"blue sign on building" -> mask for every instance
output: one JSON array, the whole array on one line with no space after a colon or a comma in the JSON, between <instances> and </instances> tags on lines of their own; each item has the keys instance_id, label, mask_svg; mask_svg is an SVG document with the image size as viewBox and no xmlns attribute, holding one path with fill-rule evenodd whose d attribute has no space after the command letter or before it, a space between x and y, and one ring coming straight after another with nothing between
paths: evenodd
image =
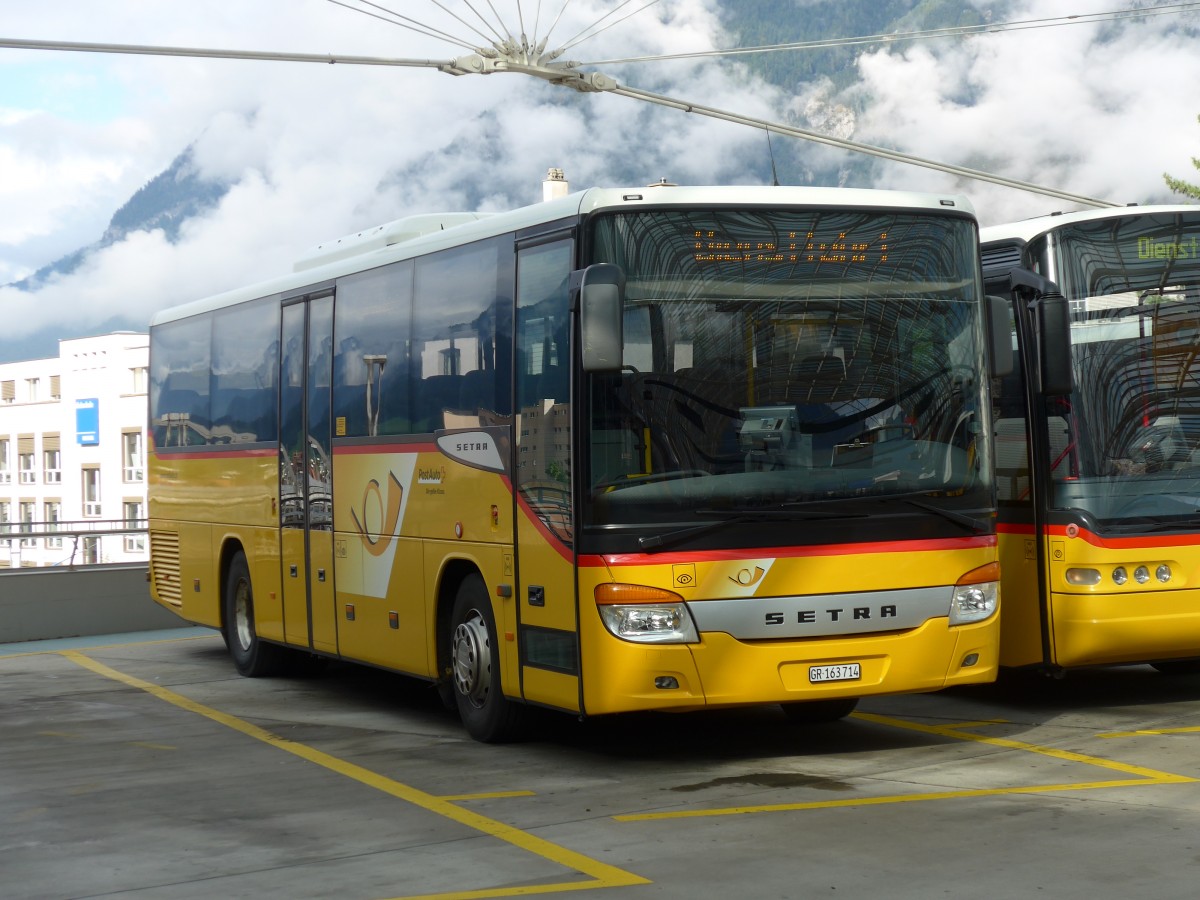
<instances>
[{"instance_id":1,"label":"blue sign on building","mask_svg":"<svg viewBox=\"0 0 1200 900\"><path fill-rule=\"evenodd\" d=\"M82 446L99 445L99 405L98 398L76 399L76 421L77 443Z\"/></svg>"}]
</instances>

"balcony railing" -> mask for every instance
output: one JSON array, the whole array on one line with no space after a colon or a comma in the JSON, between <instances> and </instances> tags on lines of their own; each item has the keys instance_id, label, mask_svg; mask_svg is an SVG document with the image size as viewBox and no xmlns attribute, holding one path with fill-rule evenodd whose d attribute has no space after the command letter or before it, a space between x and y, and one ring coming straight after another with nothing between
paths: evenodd
<instances>
[{"instance_id":1,"label":"balcony railing","mask_svg":"<svg viewBox=\"0 0 1200 900\"><path fill-rule=\"evenodd\" d=\"M64 565L89 564L102 561L87 559L87 546L84 539L108 536L123 536L123 550L128 553L144 552L148 523L146 518L105 520L97 519L75 520L62 520L54 522L13 522L0 524L0 547L11 551L14 547L27 548L36 546L36 541L43 540L45 549L63 549L65 540L71 542L71 557L49 564Z\"/></svg>"}]
</instances>

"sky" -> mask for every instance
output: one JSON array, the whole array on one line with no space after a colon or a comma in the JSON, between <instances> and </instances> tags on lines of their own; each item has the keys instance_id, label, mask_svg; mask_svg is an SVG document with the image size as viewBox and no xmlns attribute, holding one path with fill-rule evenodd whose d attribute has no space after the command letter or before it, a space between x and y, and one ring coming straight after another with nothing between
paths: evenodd
<instances>
[{"instance_id":1,"label":"sky","mask_svg":"<svg viewBox=\"0 0 1200 900\"><path fill-rule=\"evenodd\" d=\"M734 184L758 181L745 160L761 161L767 149L761 131L601 93L580 94L519 74L452 76L427 68L194 59L0 48L0 286L100 239L113 213L191 144L200 174L235 182L221 203L170 243L161 232L136 233L92 256L75 272L29 292L0 287L6 340L53 326L65 337L88 334L116 315L145 323L156 310L283 274L308 247L413 213L466 209L497 210L538 202L547 167L563 167L573 188L615 185L611 172L631 172L640 183ZM858 59L859 82L841 94L820 83L783 91L754 80L736 61L707 59L583 67L612 75L627 85L1120 203L1172 202L1162 172L1199 181L1190 159L1200 155L1200 53L1171 27L1200 27L1200 12L1111 26L1091 24L1027 30L868 49ZM56 0L51 4L5 4L0 38L91 42L446 60L466 54L492 36L471 10L496 13L510 31L550 36L550 47L570 42L599 20L603 30L571 47L562 58L584 61L729 48L713 0L411 0L386 5L455 39L441 41L365 14L360 0L207 0L193 5L150 0ZM847 186L965 193L985 225L1075 207L1058 200L889 162L848 168L848 152L805 143L779 175L791 184L843 166ZM1004 11L1008 21L1127 9L1131 0L1017 0Z\"/></svg>"}]
</instances>

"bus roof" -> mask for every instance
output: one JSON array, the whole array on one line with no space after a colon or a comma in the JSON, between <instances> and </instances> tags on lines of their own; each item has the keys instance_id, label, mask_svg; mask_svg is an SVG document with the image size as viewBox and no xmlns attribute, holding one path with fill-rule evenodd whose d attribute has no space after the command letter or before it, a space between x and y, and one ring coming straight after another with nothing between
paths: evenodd
<instances>
[{"instance_id":1,"label":"bus roof","mask_svg":"<svg viewBox=\"0 0 1200 900\"><path fill-rule=\"evenodd\" d=\"M601 211L691 206L788 207L827 207L887 210L926 210L975 217L971 203L965 196L847 188L754 186L681 187L668 184L636 188L594 188L503 213L458 213L428 214L405 218L325 243L311 250L297 262L294 271L273 279L159 311L150 320L152 326L274 294L296 291L344 276L416 256L510 232Z\"/></svg>"},{"instance_id":2,"label":"bus roof","mask_svg":"<svg viewBox=\"0 0 1200 900\"><path fill-rule=\"evenodd\" d=\"M1112 207L1067 213L1058 212L1014 222L984 227L980 232L980 242L984 245L997 242L1027 242L1063 226L1080 222L1145 214L1190 212L1200 214L1200 205L1177 204L1173 205L1159 205Z\"/></svg>"}]
</instances>

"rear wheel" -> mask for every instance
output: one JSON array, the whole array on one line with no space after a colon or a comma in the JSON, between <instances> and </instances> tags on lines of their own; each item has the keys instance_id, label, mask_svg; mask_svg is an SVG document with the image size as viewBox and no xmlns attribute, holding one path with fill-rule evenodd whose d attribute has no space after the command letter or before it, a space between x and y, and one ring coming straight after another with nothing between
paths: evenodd
<instances>
[{"instance_id":1,"label":"rear wheel","mask_svg":"<svg viewBox=\"0 0 1200 900\"><path fill-rule=\"evenodd\" d=\"M451 619L449 659L451 663L455 702L466 730L475 739L484 742L503 742L519 737L526 708L505 698L502 690L496 629L489 596L481 577L474 573L464 579L457 592Z\"/></svg>"},{"instance_id":2,"label":"rear wheel","mask_svg":"<svg viewBox=\"0 0 1200 900\"><path fill-rule=\"evenodd\" d=\"M839 698L824 700L788 703L781 704L782 709L791 722L798 724L817 724L837 721L851 714L858 704L858 698Z\"/></svg>"},{"instance_id":3,"label":"rear wheel","mask_svg":"<svg viewBox=\"0 0 1200 900\"><path fill-rule=\"evenodd\" d=\"M272 674L280 668L286 656L286 648L260 641L255 629L253 593L249 569L244 553L239 551L231 560L227 576L223 600L224 606L224 619L223 634L238 673L248 677L258 677Z\"/></svg>"}]
</instances>

